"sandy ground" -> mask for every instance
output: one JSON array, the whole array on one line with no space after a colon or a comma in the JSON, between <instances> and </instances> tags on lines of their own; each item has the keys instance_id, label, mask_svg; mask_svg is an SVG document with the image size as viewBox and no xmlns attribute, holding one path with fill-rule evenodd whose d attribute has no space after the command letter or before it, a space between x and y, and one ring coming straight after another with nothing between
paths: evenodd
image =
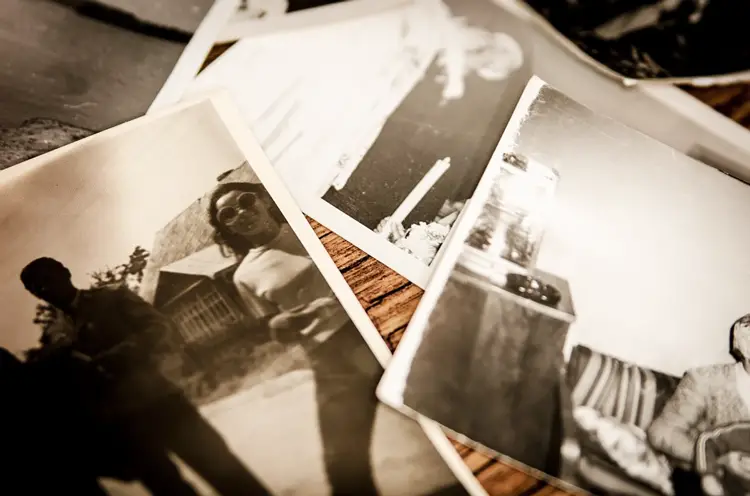
<instances>
[{"instance_id":1,"label":"sandy ground","mask_svg":"<svg viewBox=\"0 0 750 496\"><path fill-rule=\"evenodd\" d=\"M323 468L321 446L317 423L312 375L309 371L296 371L202 408L203 412L230 441L231 445L254 473L258 476L278 495L303 494L307 496L326 496L329 491ZM455 480L416 424L381 404L377 415L372 453L376 481L383 496L397 496L426 494L450 484ZM139 484L127 485L106 481L107 487L114 496L149 496ZM183 466L187 475L206 496L216 494Z\"/></svg>"}]
</instances>

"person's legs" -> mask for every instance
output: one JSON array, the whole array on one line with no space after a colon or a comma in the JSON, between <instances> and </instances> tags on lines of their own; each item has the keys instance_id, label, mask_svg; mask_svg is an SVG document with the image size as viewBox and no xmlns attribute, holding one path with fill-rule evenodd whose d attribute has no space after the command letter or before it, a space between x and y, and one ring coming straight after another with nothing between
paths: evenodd
<instances>
[{"instance_id":1,"label":"person's legs","mask_svg":"<svg viewBox=\"0 0 750 496\"><path fill-rule=\"evenodd\" d=\"M272 493L257 479L231 450L222 437L184 396L176 395L162 401L157 428L161 430L166 447L177 455L220 494L224 496L242 495L247 496L264 496Z\"/></svg>"},{"instance_id":2,"label":"person's legs","mask_svg":"<svg viewBox=\"0 0 750 496\"><path fill-rule=\"evenodd\" d=\"M137 464L139 480L152 496L198 496L198 493L189 482L184 479L177 465L169 456L167 451L154 445L151 449L142 449L134 455L138 457Z\"/></svg>"},{"instance_id":3,"label":"person's legs","mask_svg":"<svg viewBox=\"0 0 750 496\"><path fill-rule=\"evenodd\" d=\"M370 450L377 405L375 394L377 376L369 377L347 361L347 356L353 350L336 348L334 343L325 343L325 347L331 350L331 353L316 353L314 364L318 418L323 447L324 464L333 496L354 494L363 496L379 494L372 473Z\"/></svg>"},{"instance_id":4,"label":"person's legs","mask_svg":"<svg viewBox=\"0 0 750 496\"><path fill-rule=\"evenodd\" d=\"M118 470L122 470L134 480L138 480L150 492L151 496L198 496L198 492L183 476L176 461L169 456L171 449L167 426L169 421L170 412L163 410L162 405L158 403L109 424L101 432L101 437L115 449L120 461L127 459L127 466L120 466L117 459L109 459L104 471L110 475L116 475Z\"/></svg>"}]
</instances>

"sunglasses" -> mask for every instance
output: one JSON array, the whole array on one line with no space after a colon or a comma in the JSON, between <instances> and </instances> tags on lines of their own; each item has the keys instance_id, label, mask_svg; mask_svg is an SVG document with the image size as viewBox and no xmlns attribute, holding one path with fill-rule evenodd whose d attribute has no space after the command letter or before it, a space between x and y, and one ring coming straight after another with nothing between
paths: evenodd
<instances>
[{"instance_id":1,"label":"sunglasses","mask_svg":"<svg viewBox=\"0 0 750 496\"><path fill-rule=\"evenodd\" d=\"M248 192L244 192L236 197L236 206L225 206L218 210L217 214L217 218L222 224L229 225L235 222L239 216L240 211L247 211L254 208L255 205L258 199L256 194Z\"/></svg>"}]
</instances>

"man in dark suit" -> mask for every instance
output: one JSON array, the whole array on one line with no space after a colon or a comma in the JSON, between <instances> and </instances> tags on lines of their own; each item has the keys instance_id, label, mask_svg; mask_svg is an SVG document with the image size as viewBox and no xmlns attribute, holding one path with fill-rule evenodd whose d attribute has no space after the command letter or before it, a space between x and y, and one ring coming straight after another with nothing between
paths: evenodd
<instances>
[{"instance_id":1,"label":"man in dark suit","mask_svg":"<svg viewBox=\"0 0 750 496\"><path fill-rule=\"evenodd\" d=\"M107 427L111 436L117 436L121 443L118 447L131 454L137 478L155 495L194 496L198 494L182 476L177 466L169 457L170 452L176 454L222 495L265 495L270 493L247 469L231 451L221 436L201 415L179 389L162 375L154 358L173 334L173 326L167 318L130 290L122 286L79 291L72 283L70 271L57 260L45 257L34 260L22 270L21 279L28 292L59 309L68 321L68 335L62 340L74 355L100 370L110 381L91 394L91 403L98 423Z\"/></svg>"}]
</instances>

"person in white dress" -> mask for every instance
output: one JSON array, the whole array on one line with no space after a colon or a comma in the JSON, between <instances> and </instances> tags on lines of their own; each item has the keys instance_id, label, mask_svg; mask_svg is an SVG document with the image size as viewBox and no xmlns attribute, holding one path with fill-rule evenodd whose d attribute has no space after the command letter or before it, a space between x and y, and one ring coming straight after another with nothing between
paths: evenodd
<instances>
[{"instance_id":1,"label":"person in white dress","mask_svg":"<svg viewBox=\"0 0 750 496\"><path fill-rule=\"evenodd\" d=\"M289 343L300 343L307 349L315 377L318 417L325 467L332 495L378 495L371 468L370 447L377 403L374 394L379 374L379 365L321 273L262 185L242 182L221 183L213 192L208 207L209 220L215 231L215 242L240 261L232 279L248 313L260 320L262 326L276 340Z\"/></svg>"}]
</instances>

